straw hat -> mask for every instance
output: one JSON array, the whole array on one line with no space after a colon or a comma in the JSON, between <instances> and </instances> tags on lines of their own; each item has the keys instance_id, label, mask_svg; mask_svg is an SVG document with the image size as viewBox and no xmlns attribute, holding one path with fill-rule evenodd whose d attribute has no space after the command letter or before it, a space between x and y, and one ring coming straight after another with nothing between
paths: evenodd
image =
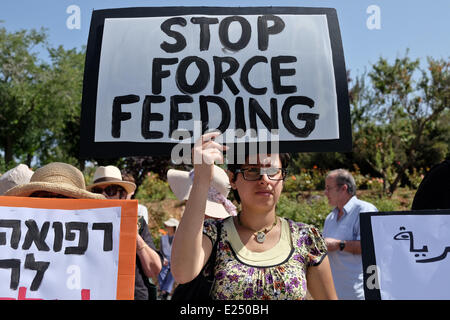
<instances>
[{"instance_id":1,"label":"straw hat","mask_svg":"<svg viewBox=\"0 0 450 320\"><path fill-rule=\"evenodd\" d=\"M117 185L121 186L125 189L127 193L132 193L136 190L136 186L134 183L122 180L122 175L118 167L110 165L108 166L101 166L96 169L93 180L93 184L89 185L86 189L90 191L93 188L99 186L113 185Z\"/></svg>"},{"instance_id":2,"label":"straw hat","mask_svg":"<svg viewBox=\"0 0 450 320\"><path fill-rule=\"evenodd\" d=\"M179 223L179 221L178 220L174 218L172 218L168 219L168 220L164 222L164 225L168 227L176 227L174 228L178 227Z\"/></svg>"},{"instance_id":3,"label":"straw hat","mask_svg":"<svg viewBox=\"0 0 450 320\"><path fill-rule=\"evenodd\" d=\"M179 200L187 200L191 190L193 181L190 176L190 172L172 169L167 172L167 180L172 191ZM212 186L216 190L225 198L228 196L230 188L229 178L224 170L219 167L214 165L213 177L210 186L210 190ZM230 214L225 208L224 204L216 201L212 201L209 196L206 205L205 214L211 217L218 218L225 218L230 216Z\"/></svg>"},{"instance_id":4,"label":"straw hat","mask_svg":"<svg viewBox=\"0 0 450 320\"><path fill-rule=\"evenodd\" d=\"M42 167L36 170L32 176L29 183L19 185L9 190L4 194L7 196L14 196L27 197L37 191L45 191L63 195L73 198L80 199L105 199L104 195L95 194L87 191L86 189L84 177L80 170L69 164L57 162L53 162Z\"/></svg>"},{"instance_id":5,"label":"straw hat","mask_svg":"<svg viewBox=\"0 0 450 320\"><path fill-rule=\"evenodd\" d=\"M7 191L12 188L18 185L29 183L30 179L33 174L33 172L27 165L23 164L19 164L19 165L3 174L0 178L0 195L3 195Z\"/></svg>"}]
</instances>

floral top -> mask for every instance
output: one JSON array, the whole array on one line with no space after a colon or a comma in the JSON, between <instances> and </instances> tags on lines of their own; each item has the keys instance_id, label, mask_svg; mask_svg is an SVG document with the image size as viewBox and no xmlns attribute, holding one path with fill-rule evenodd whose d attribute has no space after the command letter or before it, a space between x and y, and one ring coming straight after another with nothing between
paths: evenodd
<instances>
[{"instance_id":1,"label":"floral top","mask_svg":"<svg viewBox=\"0 0 450 320\"><path fill-rule=\"evenodd\" d=\"M221 235L219 240L215 268L215 282L212 291L212 298L218 300L252 300L261 299L265 300L278 299L306 299L306 273L309 266L319 265L327 253L324 241L318 230L312 226L290 220L284 220L288 223L291 243L287 258L275 265L259 266L249 264L240 260L238 255L229 240L230 235L226 228L222 228ZM217 223L224 223L233 217L222 220L205 220L204 227L204 232L214 244L217 237Z\"/></svg>"}]
</instances>

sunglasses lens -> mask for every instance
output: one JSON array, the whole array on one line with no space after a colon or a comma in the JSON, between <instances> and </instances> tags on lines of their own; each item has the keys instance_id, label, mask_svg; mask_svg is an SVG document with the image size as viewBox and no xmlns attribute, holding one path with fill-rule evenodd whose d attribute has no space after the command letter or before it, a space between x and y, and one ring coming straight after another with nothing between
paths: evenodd
<instances>
[{"instance_id":1,"label":"sunglasses lens","mask_svg":"<svg viewBox=\"0 0 450 320\"><path fill-rule=\"evenodd\" d=\"M92 193L101 194L103 193L103 189L96 187L94 188L92 188L91 191Z\"/></svg>"},{"instance_id":2,"label":"sunglasses lens","mask_svg":"<svg viewBox=\"0 0 450 320\"><path fill-rule=\"evenodd\" d=\"M116 185L110 185L103 189L99 187L96 187L92 189L92 192L95 193L101 194L105 194L108 196L112 196L116 195L119 191L121 191L125 192L125 189L120 186Z\"/></svg>"},{"instance_id":3,"label":"sunglasses lens","mask_svg":"<svg viewBox=\"0 0 450 320\"><path fill-rule=\"evenodd\" d=\"M244 172L244 179L252 181L261 179L260 178L260 170L257 168L249 168L251 169L246 169Z\"/></svg>"},{"instance_id":4,"label":"sunglasses lens","mask_svg":"<svg viewBox=\"0 0 450 320\"><path fill-rule=\"evenodd\" d=\"M116 195L119 189L117 186L113 185L106 187L104 190L106 194L106 195L111 196L112 196Z\"/></svg>"}]
</instances>

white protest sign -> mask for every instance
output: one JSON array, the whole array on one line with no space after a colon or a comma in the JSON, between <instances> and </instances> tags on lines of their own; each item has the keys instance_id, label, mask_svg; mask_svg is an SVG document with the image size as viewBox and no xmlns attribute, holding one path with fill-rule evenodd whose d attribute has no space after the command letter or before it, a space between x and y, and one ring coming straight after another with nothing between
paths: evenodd
<instances>
[{"instance_id":1,"label":"white protest sign","mask_svg":"<svg viewBox=\"0 0 450 320\"><path fill-rule=\"evenodd\" d=\"M450 210L445 214L444 210L436 210L434 215L432 211L426 214L420 214L420 212L397 214L382 213L370 216L372 235L369 239L365 239L365 246L363 252L363 261L366 260L365 265L366 270L370 265L376 265L377 285L369 289L378 291L381 300L450 299L450 293L448 289L450 278L448 271L450 267ZM367 238L367 231L361 229L361 236ZM372 293L366 287L366 293ZM370 277L366 280L371 281Z\"/></svg>"},{"instance_id":2,"label":"white protest sign","mask_svg":"<svg viewBox=\"0 0 450 320\"><path fill-rule=\"evenodd\" d=\"M119 264L132 264L125 260L119 263L120 251L125 247L120 245L121 227L124 215L122 206L99 207L104 203L100 200L55 200L62 206L73 207L69 209L50 209L39 207L48 203L53 204L50 200L37 199L23 200L23 207L17 205L16 197L1 197L0 220L0 299L13 300L47 299L70 300L108 300L118 298ZM74 209L77 205L76 201L85 201L80 207L92 205L87 209ZM128 268L134 272L134 265ZM120 288L125 288L123 281ZM128 219L126 225L130 226Z\"/></svg>"},{"instance_id":3,"label":"white protest sign","mask_svg":"<svg viewBox=\"0 0 450 320\"><path fill-rule=\"evenodd\" d=\"M102 26L101 38L95 33L98 28L91 27L90 45L97 50L87 60L82 121L85 125L82 134L83 153L107 156L108 149L114 148L115 154L166 153L177 143L194 143L207 129L217 129L222 132L274 130L281 144L281 151L298 151L305 147L314 150L347 148L351 140L346 79L343 56L335 11L321 10L306 11L302 8L282 9L261 8L253 10L246 8L177 8L139 8L144 9L159 9L154 12L129 8L94 13L92 25ZM143 151L141 147L147 143L159 146L158 150L149 148ZM269 140L271 136L259 135L259 140Z\"/></svg>"}]
</instances>

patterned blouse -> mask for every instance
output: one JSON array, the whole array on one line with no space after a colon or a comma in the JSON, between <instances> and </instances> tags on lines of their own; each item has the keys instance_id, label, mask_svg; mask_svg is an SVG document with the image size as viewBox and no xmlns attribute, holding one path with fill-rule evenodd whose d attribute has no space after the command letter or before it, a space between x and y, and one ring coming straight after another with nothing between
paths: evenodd
<instances>
[{"instance_id":1,"label":"patterned blouse","mask_svg":"<svg viewBox=\"0 0 450 320\"><path fill-rule=\"evenodd\" d=\"M222 227L221 235L219 240L215 268L215 282L212 291L212 298L216 300L256 300L287 299L292 300L305 299L307 290L306 281L306 273L309 266L319 265L327 253L324 241L318 230L312 226L283 219L288 226L290 241L290 250L284 260L274 265L252 265L239 259L239 255L231 245L227 228ZM204 232L214 244L217 237L217 223L225 223L233 217L222 220L205 220L204 227Z\"/></svg>"}]
</instances>

